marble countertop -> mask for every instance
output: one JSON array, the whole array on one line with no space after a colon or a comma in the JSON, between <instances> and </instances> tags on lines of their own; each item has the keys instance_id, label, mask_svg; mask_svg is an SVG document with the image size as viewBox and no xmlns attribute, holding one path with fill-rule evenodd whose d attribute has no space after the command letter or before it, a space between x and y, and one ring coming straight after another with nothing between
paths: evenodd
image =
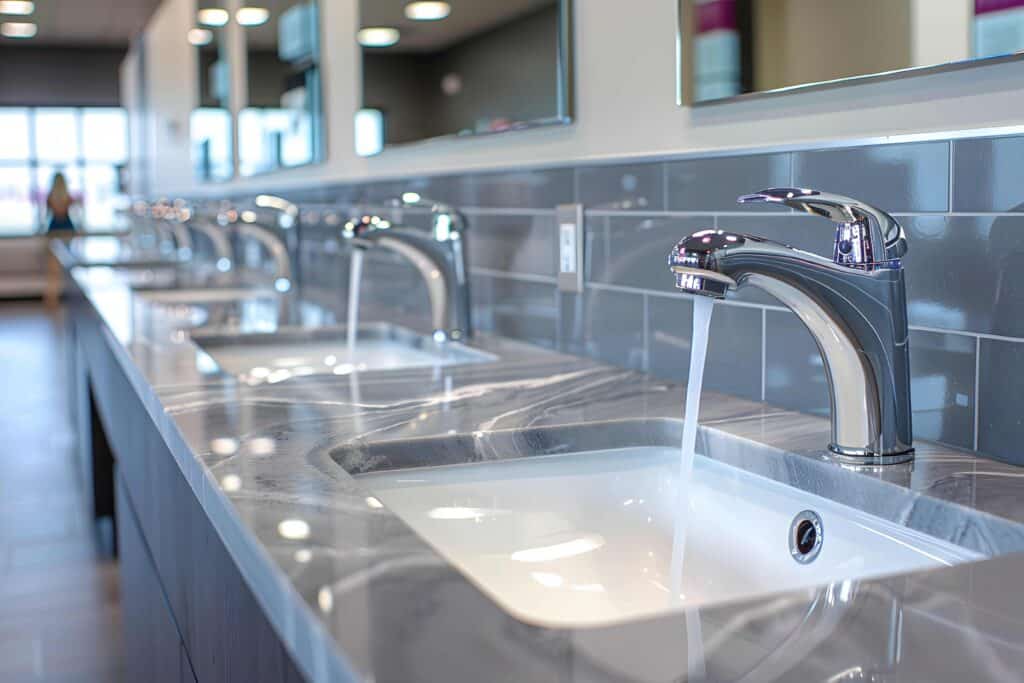
<instances>
[{"instance_id":1,"label":"marble countertop","mask_svg":"<svg viewBox=\"0 0 1024 683\"><path fill-rule=\"evenodd\" d=\"M858 680L949 681L1020 680L1024 666L1024 557L1012 553L1024 547L1024 470L921 441L914 466L853 473L825 460L828 421L706 392L701 407L703 447L733 464L941 536L998 557L953 567L700 608L692 608L620 625L575 629L544 628L516 620L476 587L386 508L368 505L366 491L326 454L344 444L613 419L680 419L684 389L645 375L481 334L472 345L501 357L499 362L385 372L296 376L284 381L251 383L221 372L163 309L132 293L133 273L76 268L71 276L106 325L110 349L123 367L205 510L297 664L311 680L422 681L835 681ZM336 323L331 315L301 301L292 301L292 323L309 326ZM301 520L309 530L301 539L283 537L279 527L284 520ZM751 445L772 449L773 457L753 456Z\"/></svg>"}]
</instances>

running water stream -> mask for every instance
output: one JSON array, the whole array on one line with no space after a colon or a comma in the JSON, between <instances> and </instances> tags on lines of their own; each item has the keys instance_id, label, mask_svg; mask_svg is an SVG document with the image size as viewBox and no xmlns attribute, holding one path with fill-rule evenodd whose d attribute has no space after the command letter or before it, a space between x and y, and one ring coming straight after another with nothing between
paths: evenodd
<instances>
[{"instance_id":1,"label":"running water stream","mask_svg":"<svg viewBox=\"0 0 1024 683\"><path fill-rule=\"evenodd\" d=\"M677 486L676 516L670 564L670 579L671 601L676 604L684 603L682 582L686 540L687 522L689 515L690 493L699 415L699 407L703 381L710 323L713 311L714 299L698 296L693 299L693 317L690 364L686 391L684 424L679 475ZM695 610L687 611L687 655L689 676L696 678L704 677L705 672L701 627L699 613Z\"/></svg>"},{"instance_id":2,"label":"running water stream","mask_svg":"<svg viewBox=\"0 0 1024 683\"><path fill-rule=\"evenodd\" d=\"M359 313L360 291L361 276L364 254L364 249L354 248L351 255L350 264L347 316L347 348L350 359L354 355L357 339Z\"/></svg>"}]
</instances>

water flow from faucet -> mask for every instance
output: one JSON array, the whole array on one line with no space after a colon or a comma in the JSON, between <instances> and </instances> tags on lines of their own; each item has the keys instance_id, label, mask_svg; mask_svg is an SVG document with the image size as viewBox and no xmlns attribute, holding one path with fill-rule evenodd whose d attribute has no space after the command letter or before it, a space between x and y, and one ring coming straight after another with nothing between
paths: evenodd
<instances>
[{"instance_id":1,"label":"water flow from faucet","mask_svg":"<svg viewBox=\"0 0 1024 683\"><path fill-rule=\"evenodd\" d=\"M360 290L361 276L364 254L364 250L357 248L352 250L350 265L347 316L347 349L351 362L356 349L359 314Z\"/></svg>"},{"instance_id":2,"label":"water flow from faucet","mask_svg":"<svg viewBox=\"0 0 1024 683\"><path fill-rule=\"evenodd\" d=\"M681 448L680 472L677 489L676 516L669 577L671 576L673 600L682 601L681 590L689 501L689 492L694 460L700 401L708 340L708 335L714 300L708 297L695 297L693 301L693 320L690 362L685 404L685 418Z\"/></svg>"},{"instance_id":3,"label":"water flow from faucet","mask_svg":"<svg viewBox=\"0 0 1024 683\"><path fill-rule=\"evenodd\" d=\"M682 590L683 569L690 501L690 488L694 461L699 412L710 324L713 311L714 300L709 297L698 296L693 299L693 318L690 361L685 403L684 427L681 448L680 470L677 488L675 524L669 572L672 604L682 604L685 600ZM686 624L687 635L688 673L695 678L703 677L705 670L699 613L688 613Z\"/></svg>"}]
</instances>

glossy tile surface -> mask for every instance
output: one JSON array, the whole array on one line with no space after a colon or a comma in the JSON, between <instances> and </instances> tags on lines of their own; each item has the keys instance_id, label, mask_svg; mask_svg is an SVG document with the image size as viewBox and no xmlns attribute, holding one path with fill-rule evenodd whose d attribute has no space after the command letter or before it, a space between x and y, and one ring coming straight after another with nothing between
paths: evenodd
<instances>
[{"instance_id":1,"label":"glossy tile surface","mask_svg":"<svg viewBox=\"0 0 1024 683\"><path fill-rule=\"evenodd\" d=\"M556 273L557 249L557 238L554 215L471 215L467 218L470 225L466 239L470 263L475 267L518 273L553 277Z\"/></svg>"},{"instance_id":2,"label":"glossy tile surface","mask_svg":"<svg viewBox=\"0 0 1024 683\"><path fill-rule=\"evenodd\" d=\"M668 254L678 241L696 231L713 225L713 218L674 218L626 216L588 216L585 258L587 281L668 292L674 291L673 278L667 267Z\"/></svg>"},{"instance_id":3,"label":"glossy tile surface","mask_svg":"<svg viewBox=\"0 0 1024 683\"><path fill-rule=\"evenodd\" d=\"M1024 189L1019 182L1021 160L1024 156L1024 136L958 140L953 143L953 172L953 212L1024 212Z\"/></svg>"},{"instance_id":4,"label":"glossy tile surface","mask_svg":"<svg viewBox=\"0 0 1024 683\"><path fill-rule=\"evenodd\" d=\"M990 339L981 339L980 346L979 386L980 390L978 424L978 445L980 449L1002 459L1018 463L1024 462L1024 360L1024 343Z\"/></svg>"},{"instance_id":5,"label":"glossy tile surface","mask_svg":"<svg viewBox=\"0 0 1024 683\"><path fill-rule=\"evenodd\" d=\"M552 349L556 343L558 316L555 287L550 284L527 282L476 274L471 278L474 324L478 330L532 343Z\"/></svg>"},{"instance_id":6,"label":"glossy tile surface","mask_svg":"<svg viewBox=\"0 0 1024 683\"><path fill-rule=\"evenodd\" d=\"M747 156L701 159L671 162L667 163L668 209L678 211L759 211L764 209L751 205L739 205L736 201L739 196L767 188L790 185L792 157L788 154L771 154Z\"/></svg>"},{"instance_id":7,"label":"glossy tile surface","mask_svg":"<svg viewBox=\"0 0 1024 683\"><path fill-rule=\"evenodd\" d=\"M910 250L906 259L909 315L911 324L1015 337L1024 337L1024 322L1020 313L1024 304L1024 216L977 217L952 216L948 217L915 217L904 220L910 242Z\"/></svg>"},{"instance_id":8,"label":"glossy tile surface","mask_svg":"<svg viewBox=\"0 0 1024 683\"><path fill-rule=\"evenodd\" d=\"M714 307L710 328L704 380L704 386L709 390L743 397L755 401L761 399L761 360L762 312L758 309L721 304ZM688 381L690 352L692 339L692 302L686 299L651 297L649 301L649 322L650 372L658 376L681 382Z\"/></svg>"},{"instance_id":9,"label":"glossy tile surface","mask_svg":"<svg viewBox=\"0 0 1024 683\"><path fill-rule=\"evenodd\" d=\"M665 199L664 164L659 163L580 167L576 172L577 199L586 209L636 211L652 211L665 209Z\"/></svg>"},{"instance_id":10,"label":"glossy tile surface","mask_svg":"<svg viewBox=\"0 0 1024 683\"><path fill-rule=\"evenodd\" d=\"M794 152L794 185L827 191L856 198L864 202L883 208L890 213L913 212L941 212L949 210L949 142L939 141L832 150Z\"/></svg>"}]
</instances>

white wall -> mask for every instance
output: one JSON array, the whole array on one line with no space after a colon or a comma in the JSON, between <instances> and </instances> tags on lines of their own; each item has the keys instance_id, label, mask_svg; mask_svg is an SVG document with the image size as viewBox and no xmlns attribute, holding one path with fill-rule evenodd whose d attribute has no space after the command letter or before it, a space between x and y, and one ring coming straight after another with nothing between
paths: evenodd
<instances>
[{"instance_id":1,"label":"white wall","mask_svg":"<svg viewBox=\"0 0 1024 683\"><path fill-rule=\"evenodd\" d=\"M196 189L180 172L187 165L187 143L164 153L180 156L158 177L167 192L201 191L213 194L271 185L282 189L315 181L338 181L569 162L815 143L835 140L1020 125L1024 102L1024 62L988 66L970 70L690 109L676 106L676 8L674 0L575 0L577 121L574 126L466 140L446 141L389 150L377 158L356 158L352 143L352 118L359 104L359 52L352 37L356 30L358 0L321 0L324 26L324 85L328 127L328 159L324 164ZM163 45L175 53L173 68L150 69L151 80L149 90L162 96L152 107L160 117L181 118L195 90L184 83L196 70L181 67L187 58L180 55L191 16L191 0L165 0L164 7L148 28L152 63Z\"/></svg>"},{"instance_id":2,"label":"white wall","mask_svg":"<svg viewBox=\"0 0 1024 683\"><path fill-rule=\"evenodd\" d=\"M197 58L194 49L187 41L186 35L194 18L193 0L165 0L148 23L142 41L144 72L141 76L130 62L138 58L138 42L122 62L121 76L130 80L122 83L122 105L129 110L129 120L137 123L138 134L131 136L133 163L132 192L178 193L192 189L192 176L189 143L189 118L196 101ZM139 111L134 98L142 84L137 81L144 78L148 106Z\"/></svg>"}]
</instances>

